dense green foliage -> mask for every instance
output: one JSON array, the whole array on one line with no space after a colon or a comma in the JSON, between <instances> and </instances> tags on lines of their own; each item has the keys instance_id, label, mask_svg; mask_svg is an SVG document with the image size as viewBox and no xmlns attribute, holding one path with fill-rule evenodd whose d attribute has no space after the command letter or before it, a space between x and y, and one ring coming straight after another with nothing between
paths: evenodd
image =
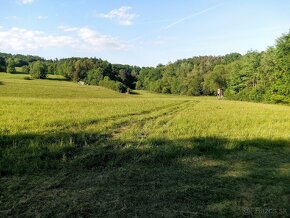
<instances>
[{"instance_id":1,"label":"dense green foliage","mask_svg":"<svg viewBox=\"0 0 290 218\"><path fill-rule=\"evenodd\" d=\"M233 53L225 56L217 57L208 56L198 57L182 60L166 65L160 65L155 68L143 68L140 72L136 88L148 90L156 92L191 95L213 95L218 88L224 89L227 97L233 99L258 101L278 103L290 103L290 33L284 35L278 39L275 46L268 48L265 52L250 51L243 56L237 53Z\"/></svg>"},{"instance_id":2,"label":"dense green foliage","mask_svg":"<svg viewBox=\"0 0 290 218\"><path fill-rule=\"evenodd\" d=\"M138 79L139 83L137 88L139 88L156 92L190 95L196 95L196 96L204 94L203 87L204 75L209 72L213 70L215 66L222 63L222 57L204 56L206 57L196 57L188 59L182 60L166 65L159 65L155 68L143 68L140 72Z\"/></svg>"},{"instance_id":3,"label":"dense green foliage","mask_svg":"<svg viewBox=\"0 0 290 218\"><path fill-rule=\"evenodd\" d=\"M13 58L9 58L7 62L7 68L6 69L7 73L16 73L15 63Z\"/></svg>"},{"instance_id":4,"label":"dense green foliage","mask_svg":"<svg viewBox=\"0 0 290 218\"><path fill-rule=\"evenodd\" d=\"M100 59L92 58L68 58L70 59L65 59L50 61L47 62L48 68L48 73L52 74L61 75L65 77L70 80L77 81L84 81L90 85L99 85L107 87L112 89L116 91L123 92L128 88L135 88L135 84L137 80L137 75L141 68L133 66L126 65L112 64L106 61Z\"/></svg>"},{"instance_id":5,"label":"dense green foliage","mask_svg":"<svg viewBox=\"0 0 290 218\"><path fill-rule=\"evenodd\" d=\"M7 73L15 73L16 71L15 67L21 67L21 72L30 73L32 78L42 79L46 77L47 74L61 75L68 79L76 82L83 81L90 85L101 85L119 92L124 92L129 88L134 89L137 78L140 68L135 66L112 64L106 61L94 58L72 58L49 60L45 60L39 57L19 55L15 55L0 53L0 72L5 72L7 67Z\"/></svg>"},{"instance_id":6,"label":"dense green foliage","mask_svg":"<svg viewBox=\"0 0 290 218\"><path fill-rule=\"evenodd\" d=\"M12 57L15 63L15 67L21 67L27 65L35 61L41 60L39 61L44 61L44 59L40 57L36 56L28 55L24 55L18 54L14 55L0 52L0 58L3 58L7 60Z\"/></svg>"},{"instance_id":7,"label":"dense green foliage","mask_svg":"<svg viewBox=\"0 0 290 218\"><path fill-rule=\"evenodd\" d=\"M118 81L111 80L108 76L105 76L104 79L99 82L99 85L104 87L109 88L116 91L124 93L127 89L125 85Z\"/></svg>"},{"instance_id":8,"label":"dense green foliage","mask_svg":"<svg viewBox=\"0 0 290 218\"><path fill-rule=\"evenodd\" d=\"M138 90L136 95L125 95L97 86L80 86L75 83L66 81L62 76L48 75L48 80L23 80L26 75L0 73L0 79L3 83L0 88L0 217L266 217L289 217L290 207L289 201L290 159L289 141L290 115L289 106L233 101L219 101L212 97L196 97L156 94Z\"/></svg>"},{"instance_id":9,"label":"dense green foliage","mask_svg":"<svg viewBox=\"0 0 290 218\"><path fill-rule=\"evenodd\" d=\"M31 64L30 69L29 71L32 78L39 79L45 79L47 75L47 67L45 63L40 61L36 61Z\"/></svg>"}]
</instances>

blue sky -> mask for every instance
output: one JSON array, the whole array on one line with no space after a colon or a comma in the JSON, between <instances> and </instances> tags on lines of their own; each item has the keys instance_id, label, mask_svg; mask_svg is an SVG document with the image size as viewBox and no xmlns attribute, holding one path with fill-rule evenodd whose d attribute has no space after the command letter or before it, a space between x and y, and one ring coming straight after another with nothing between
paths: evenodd
<instances>
[{"instance_id":1,"label":"blue sky","mask_svg":"<svg viewBox=\"0 0 290 218\"><path fill-rule=\"evenodd\" d=\"M119 63L143 66L154 66L160 63L164 64L178 59L201 55L221 55L232 52L244 53L251 49L261 51L274 44L276 38L290 29L290 0L284 0L153 0L48 0L1 0L0 27L0 51L3 52L39 55L46 58L81 57L96 57L108 60L113 63Z\"/></svg>"}]
</instances>

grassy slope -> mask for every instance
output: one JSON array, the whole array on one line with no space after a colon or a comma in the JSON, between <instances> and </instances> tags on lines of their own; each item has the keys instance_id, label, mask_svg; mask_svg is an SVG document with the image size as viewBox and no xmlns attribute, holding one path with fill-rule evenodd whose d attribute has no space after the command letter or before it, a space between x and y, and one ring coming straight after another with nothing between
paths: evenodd
<instances>
[{"instance_id":1,"label":"grassy slope","mask_svg":"<svg viewBox=\"0 0 290 218\"><path fill-rule=\"evenodd\" d=\"M146 92L140 92L136 95L119 94L100 87L82 86L53 77L48 80L23 80L24 75L0 74L0 141L0 216L93 216L129 216L154 217L199 216L242 216L247 214L257 216L290 216L290 161L289 157L290 149L290 108L287 106L228 101L218 101L213 98L202 97L198 98L151 94Z\"/></svg>"}]
</instances>

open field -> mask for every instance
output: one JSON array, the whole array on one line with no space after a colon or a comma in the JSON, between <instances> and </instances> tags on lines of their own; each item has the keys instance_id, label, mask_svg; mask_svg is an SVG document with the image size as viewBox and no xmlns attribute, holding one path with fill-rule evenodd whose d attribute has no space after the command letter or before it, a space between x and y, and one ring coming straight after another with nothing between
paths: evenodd
<instances>
[{"instance_id":1,"label":"open field","mask_svg":"<svg viewBox=\"0 0 290 218\"><path fill-rule=\"evenodd\" d=\"M120 94L101 87L91 86L83 86L63 80L61 77L51 76L46 80L24 80L25 74L0 74L0 217L72 217L195 217L255 216L290 217L290 106L252 103L225 100L219 101L212 97L189 97L169 95L160 95L139 91L132 95Z\"/></svg>"}]
</instances>

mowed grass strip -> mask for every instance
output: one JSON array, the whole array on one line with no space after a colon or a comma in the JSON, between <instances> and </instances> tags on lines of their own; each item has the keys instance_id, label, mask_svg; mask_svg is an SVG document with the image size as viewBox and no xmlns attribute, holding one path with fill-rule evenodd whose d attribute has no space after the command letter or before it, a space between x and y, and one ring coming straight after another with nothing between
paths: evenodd
<instances>
[{"instance_id":1,"label":"mowed grass strip","mask_svg":"<svg viewBox=\"0 0 290 218\"><path fill-rule=\"evenodd\" d=\"M0 215L4 217L13 216L69 217L73 216L122 217L194 217L257 216L288 217L290 210L290 161L289 157L290 135L290 110L288 106L217 100L211 97L189 97L161 95L141 91L134 95L119 94L100 87L82 86L65 81L60 78L47 80L24 80L24 75L0 74L0 144Z\"/></svg>"}]
</instances>

